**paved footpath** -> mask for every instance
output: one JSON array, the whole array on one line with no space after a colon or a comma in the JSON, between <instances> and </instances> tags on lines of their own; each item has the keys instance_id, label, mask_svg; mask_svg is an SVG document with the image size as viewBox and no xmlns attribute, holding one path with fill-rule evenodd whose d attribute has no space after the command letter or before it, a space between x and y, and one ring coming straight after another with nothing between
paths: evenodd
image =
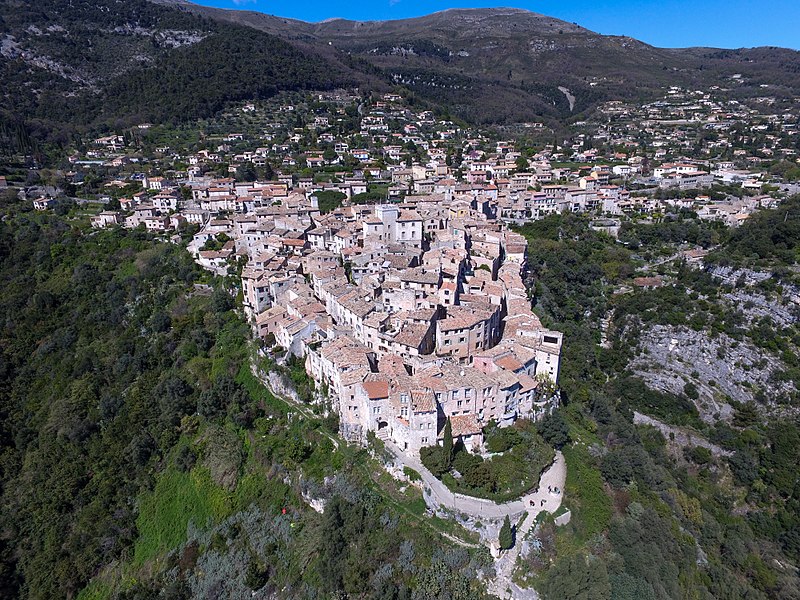
<instances>
[{"instance_id":1,"label":"paved footpath","mask_svg":"<svg viewBox=\"0 0 800 600\"><path fill-rule=\"evenodd\" d=\"M453 493L424 467L419 459L405 454L392 442L386 441L386 448L395 456L395 463L412 468L421 475L426 488L423 495L430 508L446 507L479 519L502 519L507 515L514 524L523 513L527 511L525 519L516 531L514 547L504 552L495 563L496 576L488 583L488 591L500 598L518 600L535 600L539 597L534 590L521 588L512 582L512 576L523 539L535 524L537 515L543 511L554 513L561 505L566 478L566 464L562 453L558 451L552 465L545 470L541 476L538 491L528 494L516 501L500 504L490 501ZM552 491L558 489L560 493Z\"/></svg>"},{"instance_id":2,"label":"paved footpath","mask_svg":"<svg viewBox=\"0 0 800 600\"><path fill-rule=\"evenodd\" d=\"M536 516L543 511L553 513L560 507L567 476L567 469L563 454L557 452L555 461L549 469L542 474L542 478L539 484L539 493L528 497L534 501L536 506L530 509L525 519L516 531L514 547L504 552L495 562L494 566L496 575L489 583L488 588L490 593L500 598L509 598L515 600L535 600L540 596L533 590L521 588L511 580L523 540L536 523ZM554 494L547 490L557 488L561 490L562 494Z\"/></svg>"},{"instance_id":3,"label":"paved footpath","mask_svg":"<svg viewBox=\"0 0 800 600\"><path fill-rule=\"evenodd\" d=\"M525 511L534 515L544 510L552 513L561 505L561 495L552 494L549 490L557 488L563 491L566 477L566 467L562 452L556 452L556 458L550 467L544 471L540 479L539 490L526 495L516 501L500 504L487 500L452 492L449 488L426 469L418 458L404 454L392 441L386 441L385 446L395 457L395 463L412 468L420 474L427 489L423 494L427 503L431 508L444 507L478 518L495 519L518 517Z\"/></svg>"},{"instance_id":4,"label":"paved footpath","mask_svg":"<svg viewBox=\"0 0 800 600\"><path fill-rule=\"evenodd\" d=\"M525 497L524 499L529 511L524 521L517 530L515 536L515 545L510 549L504 552L495 564L496 576L489 582L488 591L500 598L507 598L515 600L534 600L539 597L534 590L521 588L512 582L512 576L523 541L525 537L535 524L537 515L543 511L554 513L561 505L566 477L566 465L562 453L558 451L554 462L549 469L544 472L540 481L539 492ZM558 489L561 493L557 494L549 492ZM533 501L534 506L530 508L529 501Z\"/></svg>"}]
</instances>

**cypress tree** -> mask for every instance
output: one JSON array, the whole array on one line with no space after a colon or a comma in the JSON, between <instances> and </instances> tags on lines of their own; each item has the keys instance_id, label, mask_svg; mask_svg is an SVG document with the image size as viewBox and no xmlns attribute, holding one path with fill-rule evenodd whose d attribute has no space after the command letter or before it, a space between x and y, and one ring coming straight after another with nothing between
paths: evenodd
<instances>
[{"instance_id":1,"label":"cypress tree","mask_svg":"<svg viewBox=\"0 0 800 600\"><path fill-rule=\"evenodd\" d=\"M443 438L443 457L448 471L451 468L454 455L454 445L452 433L452 425L449 416L444 427Z\"/></svg>"},{"instance_id":2,"label":"cypress tree","mask_svg":"<svg viewBox=\"0 0 800 600\"><path fill-rule=\"evenodd\" d=\"M514 542L513 530L508 515L506 515L503 524L499 533L499 544L501 549L505 550L509 549L513 546Z\"/></svg>"}]
</instances>

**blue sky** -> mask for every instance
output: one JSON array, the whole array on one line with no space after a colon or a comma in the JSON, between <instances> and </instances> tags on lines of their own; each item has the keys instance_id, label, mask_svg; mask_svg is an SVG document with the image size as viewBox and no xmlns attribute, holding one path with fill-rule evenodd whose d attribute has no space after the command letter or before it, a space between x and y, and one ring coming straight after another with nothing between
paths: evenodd
<instances>
[{"instance_id":1,"label":"blue sky","mask_svg":"<svg viewBox=\"0 0 800 600\"><path fill-rule=\"evenodd\" d=\"M414 17L449 8L488 7L502 5L523 8L573 22L600 33L631 36L651 44L664 47L707 46L730 48L761 46L780 46L800 49L800 0L603 0L499 0L495 2L431 0L370 0L359 2L346 2L339 0L304 0L297 2L270 0L193 0L197 3L212 6L253 10L309 21L319 21L335 17L359 20L378 20Z\"/></svg>"}]
</instances>

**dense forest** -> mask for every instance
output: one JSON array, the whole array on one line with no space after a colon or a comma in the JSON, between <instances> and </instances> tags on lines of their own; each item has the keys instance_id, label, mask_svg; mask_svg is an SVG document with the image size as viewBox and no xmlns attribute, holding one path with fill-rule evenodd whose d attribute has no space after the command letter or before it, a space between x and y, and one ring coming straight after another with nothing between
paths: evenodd
<instances>
[{"instance_id":1,"label":"dense forest","mask_svg":"<svg viewBox=\"0 0 800 600\"><path fill-rule=\"evenodd\" d=\"M562 414L569 424L572 444L563 449L569 466L565 504L574 512L571 524L560 529L545 521L539 532L540 548L527 559L531 575L546 599L595 598L797 598L800 594L800 580L794 567L800 551L800 484L794 464L800 444L800 425L796 418L766 417L747 404L737 406L733 420L709 424L699 421L690 397L652 391L626 369L632 352L627 339L615 339L610 348L599 345L600 319L609 314L651 314L656 317L683 311L691 316L698 302L691 292L699 285L721 287L697 270L678 269L674 286L615 295L642 264L634 254L603 234L592 231L581 217L567 215L549 218L520 228L531 242L530 261L536 292L536 309L547 324L565 331L565 352L560 380L566 400ZM720 455L696 446L682 449L654 428L633 424L634 409L678 426L689 426L724 450ZM767 212L740 229L719 250L720 255L738 255L744 241L761 236L765 222L784 219L781 212ZM666 223L624 232L629 239L638 239L638 251L655 248L674 237L676 226ZM683 226L688 236L698 237L693 227ZM648 313L648 303L661 305ZM707 310L713 313L713 295Z\"/></svg>"}]
</instances>

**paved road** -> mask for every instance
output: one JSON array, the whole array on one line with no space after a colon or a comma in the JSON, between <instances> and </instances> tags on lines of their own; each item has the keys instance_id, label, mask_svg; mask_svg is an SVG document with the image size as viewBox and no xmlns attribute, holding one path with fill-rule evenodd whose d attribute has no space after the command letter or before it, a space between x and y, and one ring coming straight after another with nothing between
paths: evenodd
<instances>
[{"instance_id":1,"label":"paved road","mask_svg":"<svg viewBox=\"0 0 800 600\"><path fill-rule=\"evenodd\" d=\"M418 458L406 454L390 441L385 441L386 448L394 455L396 463L414 469L422 476L426 489L423 495L429 507L444 506L479 519L504 519L507 515L514 524L524 511L528 511L525 519L516 532L516 544L497 559L495 565L496 576L488 582L488 591L500 598L518 600L537 600L539 595L533 590L520 588L512 580L512 576L523 540L529 531L534 527L537 515L543 511L554 513L561 505L566 478L566 464L562 453L558 451L552 465L544 471L540 479L539 491L527 495L517 501L501 504L453 493L424 467ZM551 491L556 489L562 492L557 494Z\"/></svg>"}]
</instances>

